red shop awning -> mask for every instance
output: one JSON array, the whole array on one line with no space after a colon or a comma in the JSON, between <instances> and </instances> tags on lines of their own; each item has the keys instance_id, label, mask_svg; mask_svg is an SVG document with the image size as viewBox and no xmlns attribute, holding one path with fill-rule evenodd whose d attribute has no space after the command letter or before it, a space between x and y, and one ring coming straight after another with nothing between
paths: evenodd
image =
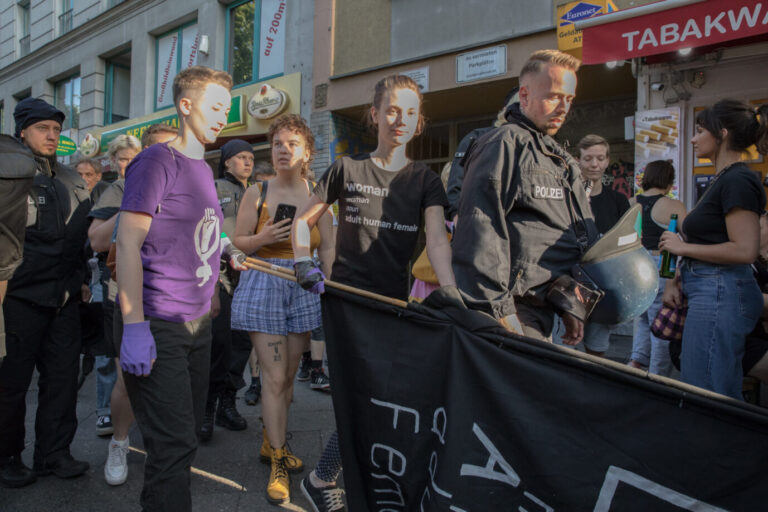
<instances>
[{"instance_id":1,"label":"red shop awning","mask_svg":"<svg viewBox=\"0 0 768 512\"><path fill-rule=\"evenodd\" d=\"M695 48L768 34L768 0L668 0L597 17L577 23L576 27L583 30L583 63L596 64L666 53L685 48Z\"/></svg>"}]
</instances>

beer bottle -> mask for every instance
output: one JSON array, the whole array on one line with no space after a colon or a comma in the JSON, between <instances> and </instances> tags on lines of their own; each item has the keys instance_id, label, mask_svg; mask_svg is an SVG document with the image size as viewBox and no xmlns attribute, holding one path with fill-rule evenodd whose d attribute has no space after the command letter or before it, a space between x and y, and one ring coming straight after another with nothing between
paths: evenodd
<instances>
[{"instance_id":1,"label":"beer bottle","mask_svg":"<svg viewBox=\"0 0 768 512\"><path fill-rule=\"evenodd\" d=\"M669 279L675 277L677 257L665 249L661 254L659 273L660 277ZM672 213L669 224L668 231L675 233L677 228L677 223L678 215Z\"/></svg>"}]
</instances>

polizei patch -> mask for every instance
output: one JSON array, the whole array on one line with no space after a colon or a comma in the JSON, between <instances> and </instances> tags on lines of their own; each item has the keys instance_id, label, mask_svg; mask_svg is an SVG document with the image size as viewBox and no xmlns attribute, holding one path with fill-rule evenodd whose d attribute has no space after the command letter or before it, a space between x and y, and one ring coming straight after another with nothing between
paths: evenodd
<instances>
[{"instance_id":1,"label":"polizei patch","mask_svg":"<svg viewBox=\"0 0 768 512\"><path fill-rule=\"evenodd\" d=\"M551 187L538 185L534 185L533 190L533 197L537 199L541 199L564 200L564 189L561 187Z\"/></svg>"}]
</instances>

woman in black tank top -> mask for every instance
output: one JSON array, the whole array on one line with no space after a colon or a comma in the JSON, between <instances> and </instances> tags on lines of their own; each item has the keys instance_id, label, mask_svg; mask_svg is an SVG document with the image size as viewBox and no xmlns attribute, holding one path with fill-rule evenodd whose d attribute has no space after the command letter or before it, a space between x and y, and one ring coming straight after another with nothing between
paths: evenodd
<instances>
[{"instance_id":1,"label":"woman in black tank top","mask_svg":"<svg viewBox=\"0 0 768 512\"><path fill-rule=\"evenodd\" d=\"M642 244L658 260L658 246L661 235L666 229L671 213L677 213L681 219L685 214L685 207L681 202L667 197L673 186L675 174L674 168L669 162L660 160L649 163L646 167L641 184L644 192L635 196L634 200L642 206ZM662 305L662 295L667 279L660 279L659 292L648 310L635 319L634 327L632 356L629 365L638 368L647 368L650 373L669 376L673 369L669 353L669 342L655 337L650 331L650 326ZM656 219L663 219L667 224L662 224L654 219L654 210Z\"/></svg>"}]
</instances>

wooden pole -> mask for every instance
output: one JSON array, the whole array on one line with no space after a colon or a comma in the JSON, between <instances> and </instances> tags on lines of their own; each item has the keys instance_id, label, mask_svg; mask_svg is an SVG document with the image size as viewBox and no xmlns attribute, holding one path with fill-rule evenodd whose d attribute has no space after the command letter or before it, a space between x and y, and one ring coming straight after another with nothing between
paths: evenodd
<instances>
[{"instance_id":1,"label":"wooden pole","mask_svg":"<svg viewBox=\"0 0 768 512\"><path fill-rule=\"evenodd\" d=\"M333 288L388 304L403 308L407 308L407 302L340 283L325 278L324 284L329 287ZM266 261L248 256L243 264L250 269L261 271L274 276L279 277L296 282L296 278L293 271L287 268L272 264Z\"/></svg>"}]
</instances>

